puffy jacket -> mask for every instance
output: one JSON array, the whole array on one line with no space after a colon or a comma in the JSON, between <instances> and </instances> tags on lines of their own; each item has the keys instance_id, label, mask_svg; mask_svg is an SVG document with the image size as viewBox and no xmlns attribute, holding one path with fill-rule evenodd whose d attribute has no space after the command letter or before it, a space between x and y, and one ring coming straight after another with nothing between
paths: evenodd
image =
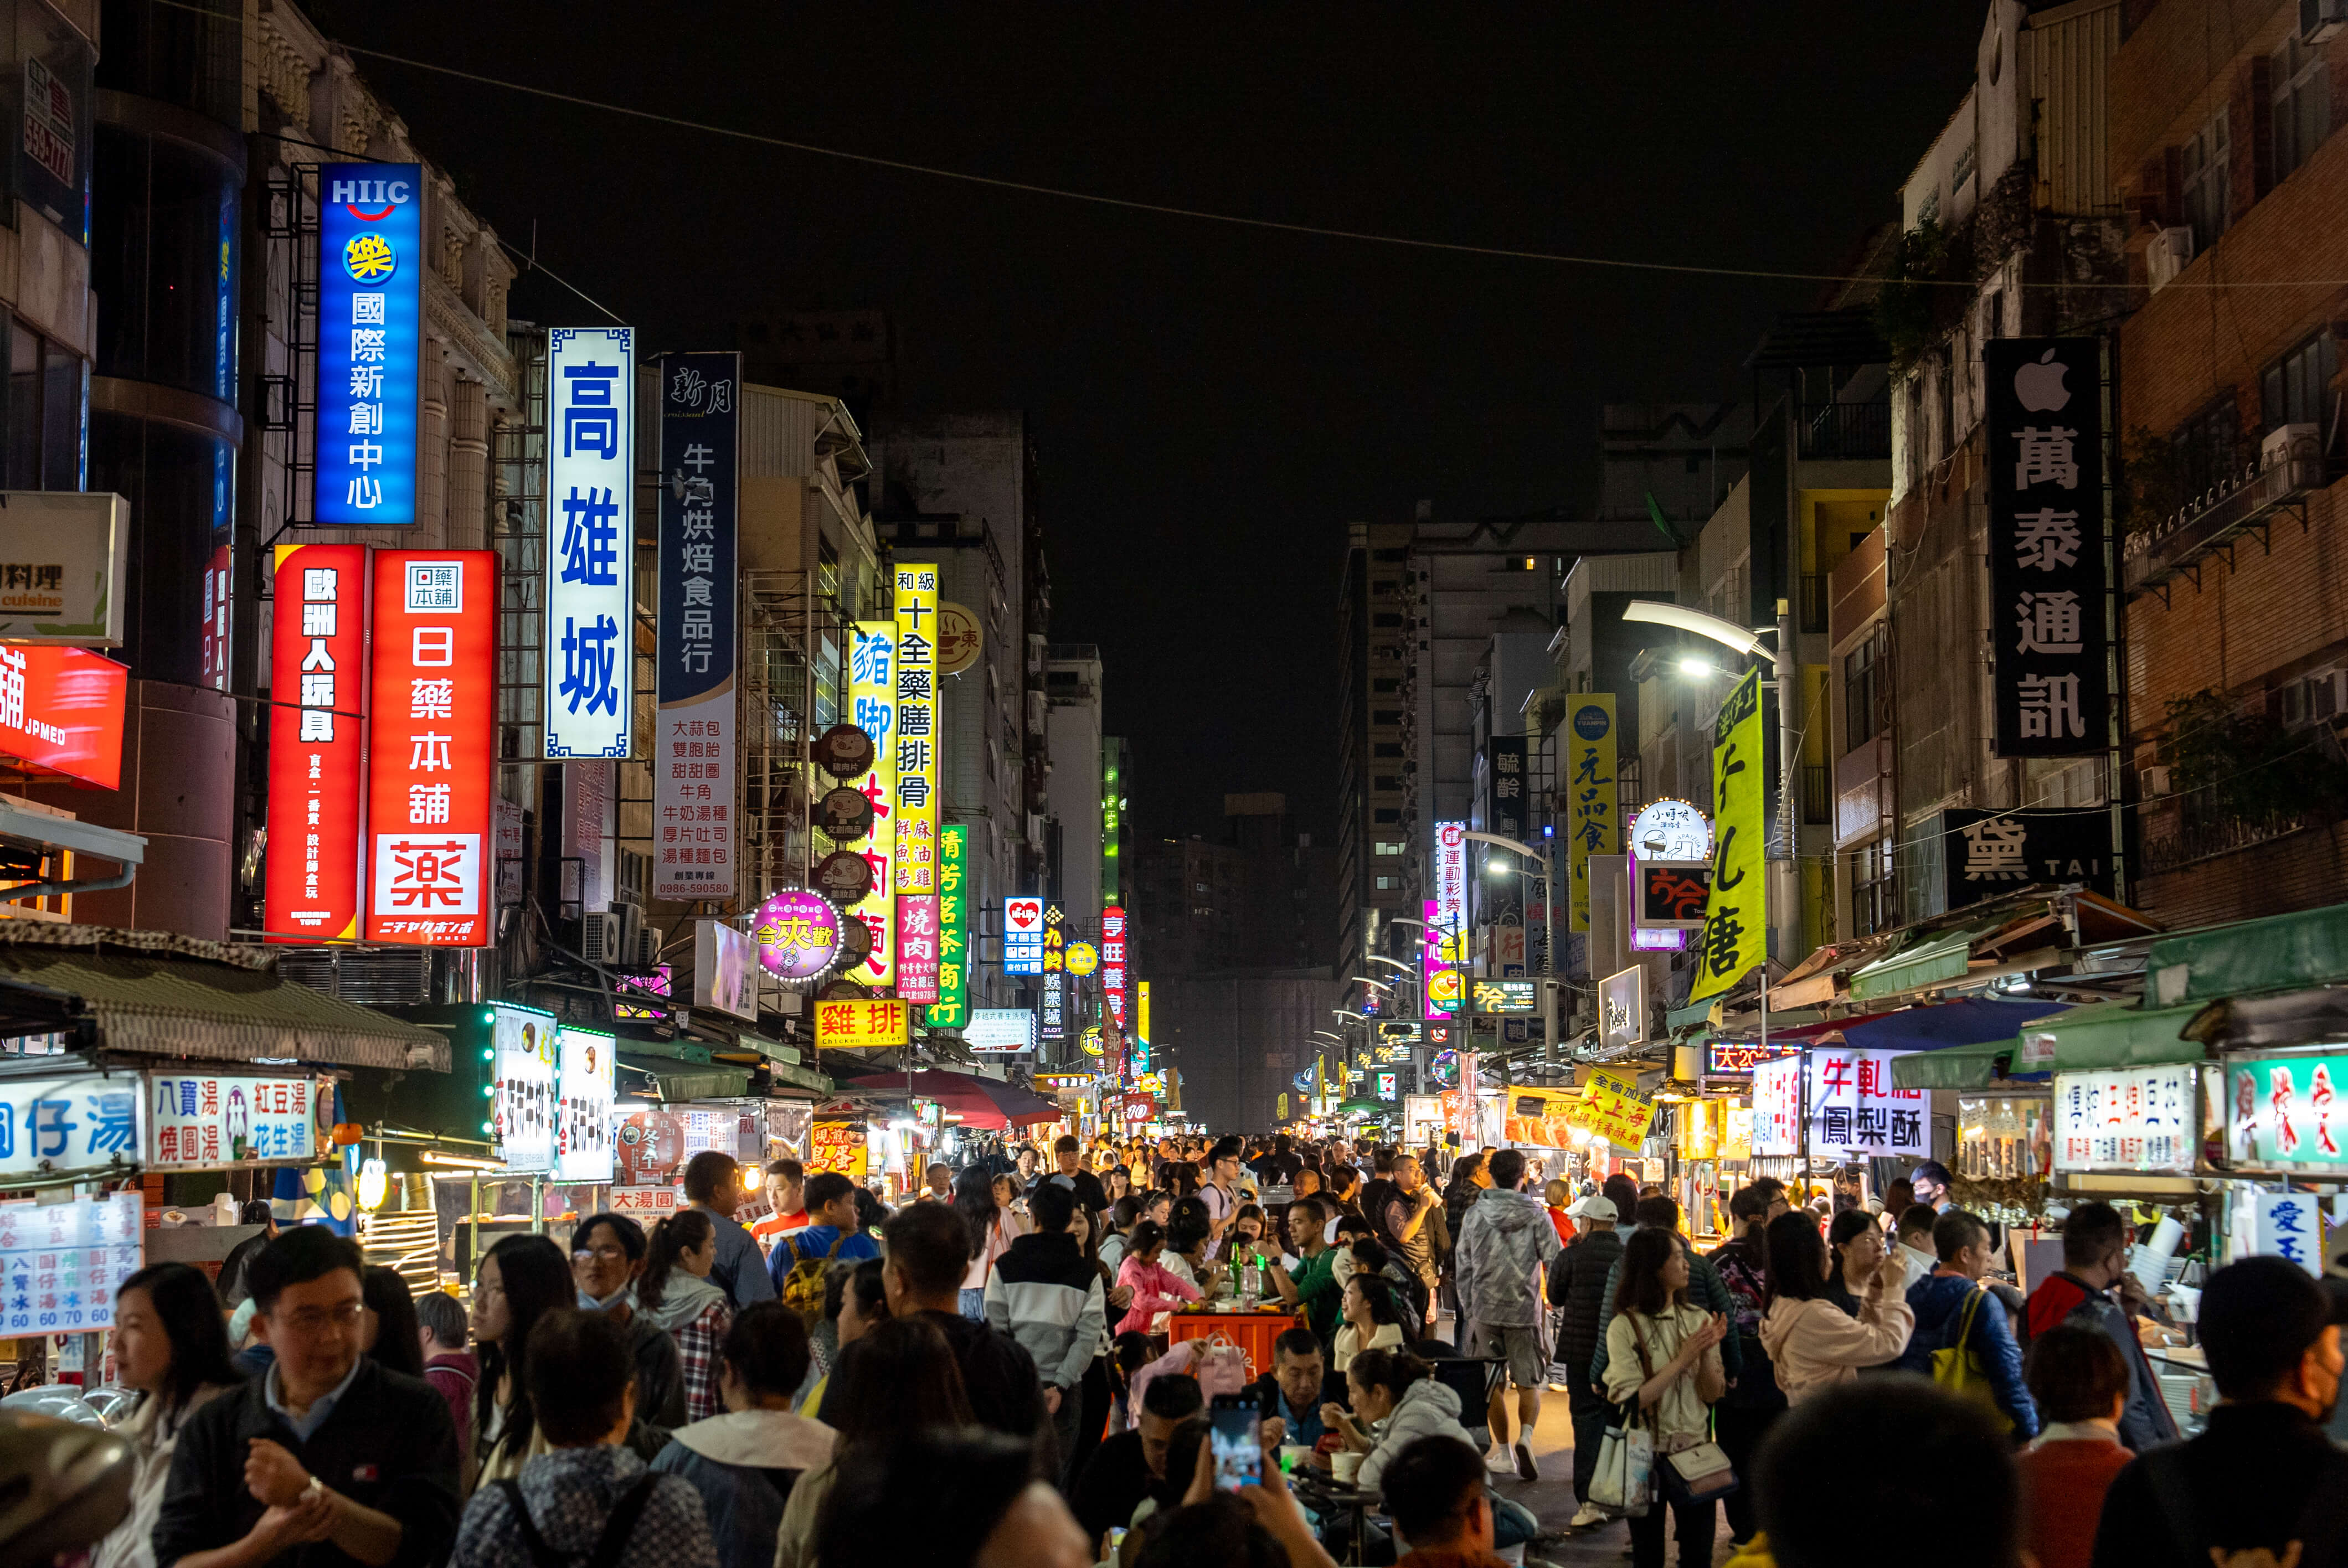
<instances>
[{"instance_id":1,"label":"puffy jacket","mask_svg":"<svg viewBox=\"0 0 2348 1568\"><path fill-rule=\"evenodd\" d=\"M2025 1343L2065 1321L2102 1331L2118 1347L2129 1371L2128 1397L2118 1427L2122 1445L2139 1454L2157 1443L2174 1441L2180 1436L2126 1308L2107 1292L2094 1288L2066 1271L2050 1276L2027 1299L2022 1325L2022 1337Z\"/></svg>"},{"instance_id":2,"label":"puffy jacket","mask_svg":"<svg viewBox=\"0 0 2348 1568\"><path fill-rule=\"evenodd\" d=\"M1688 1300L1709 1313L1727 1316L1735 1326L1736 1304L1715 1264L1691 1251ZM1591 1361L1591 1376L1593 1386L1603 1384L1610 1358L1605 1332L1613 1317L1622 1267L1619 1256L1609 1270L1603 1288L1600 1334ZM1741 1379L1743 1368L1740 1337L1732 1333L1721 1342L1720 1350L1725 1373L1733 1382Z\"/></svg>"},{"instance_id":3,"label":"puffy jacket","mask_svg":"<svg viewBox=\"0 0 2348 1568\"><path fill-rule=\"evenodd\" d=\"M1978 1352L1997 1407L2013 1422L2013 1434L2019 1440L2033 1438L2038 1430L2037 1411L2024 1381L2021 1354L2003 1307L1993 1296L1983 1301L1973 1317L1969 1348ZM1900 1364L1902 1369L1931 1376L1934 1351L1956 1348L1954 1340L1962 1327L1964 1304L1981 1286L1961 1275L1936 1274L1910 1288L1906 1296L1916 1324Z\"/></svg>"},{"instance_id":4,"label":"puffy jacket","mask_svg":"<svg viewBox=\"0 0 2348 1568\"><path fill-rule=\"evenodd\" d=\"M1856 1378L1858 1368L1884 1365L1896 1359L1908 1341L1914 1317L1908 1303L1895 1293L1869 1289L1855 1319L1823 1296L1807 1300L1781 1297L1770 1305L1760 1327L1759 1341L1771 1362L1776 1381L1788 1403L1798 1404L1824 1389Z\"/></svg>"},{"instance_id":5,"label":"puffy jacket","mask_svg":"<svg viewBox=\"0 0 2348 1568\"><path fill-rule=\"evenodd\" d=\"M1485 1191L1468 1209L1458 1237L1455 1281L1463 1321L1487 1326L1533 1326L1540 1321L1542 1308L1534 1276L1540 1265L1553 1262L1562 1251L1541 1199L1522 1193L1496 1188Z\"/></svg>"},{"instance_id":6,"label":"puffy jacket","mask_svg":"<svg viewBox=\"0 0 2348 1568\"><path fill-rule=\"evenodd\" d=\"M1546 1293L1550 1304L1561 1308L1558 1343L1560 1362L1586 1369L1595 1354L1609 1315L1605 1285L1624 1247L1621 1235L1613 1230L1597 1230L1565 1249L1549 1273Z\"/></svg>"},{"instance_id":7,"label":"puffy jacket","mask_svg":"<svg viewBox=\"0 0 2348 1568\"><path fill-rule=\"evenodd\" d=\"M1375 1491L1385 1466L1412 1443L1428 1436L1450 1437L1473 1448L1477 1445L1459 1421L1460 1405L1457 1393L1431 1376L1409 1385L1393 1412L1377 1427L1375 1447L1362 1461L1357 1483L1363 1491Z\"/></svg>"},{"instance_id":8,"label":"puffy jacket","mask_svg":"<svg viewBox=\"0 0 2348 1568\"><path fill-rule=\"evenodd\" d=\"M1100 1346L1107 1300L1097 1267L1085 1256L1074 1236L1065 1232L1039 1232L1018 1236L997 1260L984 1289L985 1316L992 1327L1010 1333L1029 1352L1042 1382L1066 1390L1076 1389Z\"/></svg>"}]
</instances>

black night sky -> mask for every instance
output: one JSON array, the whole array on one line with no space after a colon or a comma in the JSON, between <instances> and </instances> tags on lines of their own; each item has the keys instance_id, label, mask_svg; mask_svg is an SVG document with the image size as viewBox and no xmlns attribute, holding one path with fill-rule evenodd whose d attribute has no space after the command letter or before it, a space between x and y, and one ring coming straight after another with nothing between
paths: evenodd
<instances>
[{"instance_id":1,"label":"black night sky","mask_svg":"<svg viewBox=\"0 0 2348 1568\"><path fill-rule=\"evenodd\" d=\"M1039 494L1055 583L1054 640L1101 645L1111 731L1133 736L1140 831L1216 833L1225 790L1282 789L1304 828L1334 826L1336 592L1345 521L1406 518L1421 497L1450 518L1587 505L1601 402L1725 396L1773 311L1808 305L1814 286L1433 253L1149 215L860 166L564 106L361 56L357 65L476 211L576 285L644 331L644 350L733 346L731 323L761 308L877 307L891 313L906 412L1025 407L1041 444ZM1832 272L1871 226L1897 216L1897 188L1958 104L1982 20L1978 6L1681 0L1463 7L676 5L652 6L314 0L311 15L335 39L589 98L924 165L1248 217L1488 246L1735 267ZM541 277L518 286L514 313L547 323L600 319Z\"/></svg>"}]
</instances>

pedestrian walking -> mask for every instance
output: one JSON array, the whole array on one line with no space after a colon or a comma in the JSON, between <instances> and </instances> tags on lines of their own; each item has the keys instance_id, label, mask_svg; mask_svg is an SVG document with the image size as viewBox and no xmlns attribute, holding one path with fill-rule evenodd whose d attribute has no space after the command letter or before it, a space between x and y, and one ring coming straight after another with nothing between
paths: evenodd
<instances>
[{"instance_id":1,"label":"pedestrian walking","mask_svg":"<svg viewBox=\"0 0 2348 1568\"><path fill-rule=\"evenodd\" d=\"M1035 1360L1012 1335L964 1318L959 1310L959 1288L967 1268L970 1237L960 1216L944 1204L908 1205L891 1215L884 1230L883 1280L892 1320L916 1316L932 1322L944 1337L954 1356L976 1423L1026 1441L1043 1441L1050 1430L1050 1419ZM843 1353L842 1363L852 1362L860 1351L855 1347ZM1056 1465L1059 1454L1048 1450L1045 1462Z\"/></svg>"},{"instance_id":2,"label":"pedestrian walking","mask_svg":"<svg viewBox=\"0 0 2348 1568\"><path fill-rule=\"evenodd\" d=\"M997 1262L985 1291L985 1320L993 1329L1009 1334L1028 1353L1042 1381L1042 1399L1055 1431L1064 1466L1075 1458L1085 1376L1102 1348L1107 1296L1097 1270L1070 1229L1081 1203L1076 1191L1047 1182L1039 1184L1029 1198L1034 1231L1017 1238ZM1073 1482L1073 1475L1063 1474L1062 1484Z\"/></svg>"},{"instance_id":3,"label":"pedestrian walking","mask_svg":"<svg viewBox=\"0 0 2348 1568\"><path fill-rule=\"evenodd\" d=\"M127 1515L93 1550L90 1568L157 1568L152 1537L181 1430L194 1412L243 1381L231 1364L224 1318L211 1283L200 1270L185 1263L167 1262L142 1268L127 1278L117 1291L111 1343L119 1383L140 1396L129 1416L117 1420L114 1430L131 1444L136 1464Z\"/></svg>"},{"instance_id":4,"label":"pedestrian walking","mask_svg":"<svg viewBox=\"0 0 2348 1568\"><path fill-rule=\"evenodd\" d=\"M696 1209L686 1209L660 1219L648 1240L644 1269L637 1283L638 1309L646 1321L669 1334L676 1346L683 1380L685 1422L704 1421L722 1412L718 1356L735 1315L723 1292L711 1281L716 1253L716 1233L708 1216Z\"/></svg>"},{"instance_id":5,"label":"pedestrian walking","mask_svg":"<svg viewBox=\"0 0 2348 1568\"><path fill-rule=\"evenodd\" d=\"M1513 1469L1521 1481L1540 1479L1529 1440L1538 1422L1550 1354L1542 1342L1543 1311L1540 1275L1562 1251L1540 1200L1521 1192L1525 1157L1516 1149L1497 1152L1488 1163L1493 1184L1468 1211L1458 1238L1457 1287L1468 1355L1506 1358L1521 1430L1513 1446ZM1488 1412L1494 1455L1504 1458L1511 1453L1505 1391L1495 1391Z\"/></svg>"},{"instance_id":6,"label":"pedestrian walking","mask_svg":"<svg viewBox=\"0 0 2348 1568\"><path fill-rule=\"evenodd\" d=\"M717 1237L717 1254L710 1276L736 1310L776 1295L765 1266L766 1257L757 1240L733 1216L740 1202L739 1166L732 1157L714 1150L703 1150L686 1163L682 1182L689 1203L711 1219Z\"/></svg>"},{"instance_id":7,"label":"pedestrian walking","mask_svg":"<svg viewBox=\"0 0 2348 1568\"><path fill-rule=\"evenodd\" d=\"M963 1314L973 1321L984 1320L984 1298L987 1281L996 1261L1025 1230L1025 1224L999 1201L994 1178L981 1166L965 1167L956 1180L953 1206L963 1218L972 1238L972 1260L963 1278L959 1299Z\"/></svg>"},{"instance_id":8,"label":"pedestrian walking","mask_svg":"<svg viewBox=\"0 0 2348 1568\"><path fill-rule=\"evenodd\" d=\"M1827 1294L1831 1258L1814 1220L1804 1212L1790 1212L1768 1223L1766 1233L1772 1300L1761 1323L1759 1337L1787 1403L1796 1407L1831 1386L1854 1379L1859 1368L1879 1366L1896 1360L1908 1344L1914 1321L1914 1312L1898 1289L1905 1266L1887 1255L1870 1280L1855 1318L1839 1310Z\"/></svg>"},{"instance_id":9,"label":"pedestrian walking","mask_svg":"<svg viewBox=\"0 0 2348 1568\"><path fill-rule=\"evenodd\" d=\"M474 1282L472 1331L480 1364L480 1380L476 1391L473 1428L476 1434L469 1491L473 1485L518 1475L526 1460L547 1448L530 1403L527 1358L528 1336L538 1321L551 1311L575 1305L577 1291L569 1260L550 1238L534 1234L501 1237L484 1255Z\"/></svg>"},{"instance_id":10,"label":"pedestrian walking","mask_svg":"<svg viewBox=\"0 0 2348 1568\"><path fill-rule=\"evenodd\" d=\"M799 1315L778 1302L755 1305L729 1322L718 1356L722 1411L680 1429L654 1460L653 1471L683 1476L701 1496L722 1568L770 1568L783 1512L799 1478L829 1463L836 1434L822 1422L791 1413L789 1406L810 1365L808 1332Z\"/></svg>"},{"instance_id":11,"label":"pedestrian walking","mask_svg":"<svg viewBox=\"0 0 2348 1568\"><path fill-rule=\"evenodd\" d=\"M479 1377L479 1360L468 1348L468 1324L465 1310L450 1294L435 1288L416 1298L420 1349L423 1358L423 1376L444 1397L458 1436L460 1451L470 1457L472 1443L472 1405Z\"/></svg>"},{"instance_id":12,"label":"pedestrian walking","mask_svg":"<svg viewBox=\"0 0 2348 1568\"><path fill-rule=\"evenodd\" d=\"M1770 1356L1761 1341L1761 1328L1771 1299L1765 1235L1771 1216L1787 1209L1781 1184L1755 1183L1736 1191L1729 1204L1733 1236L1705 1258L1729 1296L1731 1333L1723 1344L1724 1365L1733 1358L1737 1368L1726 1395L1714 1407L1716 1440L1740 1476L1750 1476L1755 1454L1771 1426L1788 1406ZM1724 1511L1733 1541L1740 1547L1752 1540L1758 1527L1752 1487L1740 1486L1724 1500Z\"/></svg>"},{"instance_id":13,"label":"pedestrian walking","mask_svg":"<svg viewBox=\"0 0 2348 1568\"><path fill-rule=\"evenodd\" d=\"M625 1332L636 1370L638 1389L633 1409L651 1425L672 1430L686 1423L686 1406L683 1360L675 1338L640 1307L637 1286L648 1261L649 1245L641 1225L630 1216L607 1212L588 1216L572 1232L573 1276L581 1308L605 1312Z\"/></svg>"},{"instance_id":14,"label":"pedestrian walking","mask_svg":"<svg viewBox=\"0 0 2348 1568\"><path fill-rule=\"evenodd\" d=\"M1900 1363L1902 1368L1930 1376L1935 1371L1935 1353L1945 1350L1977 1358L1991 1399L2011 1425L2017 1441L2035 1436L2039 1419L2023 1378L2021 1356L2003 1306L1980 1284L1987 1271L1992 1242L1987 1225L1969 1212L1952 1207L1942 1212L1933 1225L1933 1242L1939 1262L1932 1276L1910 1287L1906 1296L1915 1317L1913 1331Z\"/></svg>"},{"instance_id":15,"label":"pedestrian walking","mask_svg":"<svg viewBox=\"0 0 2348 1568\"><path fill-rule=\"evenodd\" d=\"M1574 1201L1566 1211L1577 1229L1577 1242L1564 1250L1547 1276L1545 1296L1557 1311L1556 1358L1563 1371L1573 1430L1572 1480L1575 1498L1581 1506L1570 1523L1578 1529L1598 1523L1608 1516L1589 1502L1589 1492L1611 1407L1591 1379L1591 1367L1609 1315L1603 1291L1624 1249L1612 1202L1595 1194Z\"/></svg>"}]
</instances>

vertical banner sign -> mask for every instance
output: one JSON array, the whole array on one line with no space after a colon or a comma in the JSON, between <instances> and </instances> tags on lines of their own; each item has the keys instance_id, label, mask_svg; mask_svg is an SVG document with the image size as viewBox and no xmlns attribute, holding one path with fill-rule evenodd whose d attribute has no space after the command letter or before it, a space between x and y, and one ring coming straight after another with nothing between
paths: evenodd
<instances>
[{"instance_id":1,"label":"vertical banner sign","mask_svg":"<svg viewBox=\"0 0 2348 1568\"><path fill-rule=\"evenodd\" d=\"M2105 526L2100 354L2096 338L1993 340L1983 344L1989 452L1989 544L1994 668L1995 752L2005 757L2092 754L2105 750L2110 699L2106 669Z\"/></svg>"},{"instance_id":2,"label":"vertical banner sign","mask_svg":"<svg viewBox=\"0 0 2348 1568\"><path fill-rule=\"evenodd\" d=\"M1740 680L1717 715L1714 748L1715 840L1707 904L1700 938L1697 970L1690 993L1692 1002L1726 990L1766 958L1764 742L1757 668Z\"/></svg>"},{"instance_id":3,"label":"vertical banner sign","mask_svg":"<svg viewBox=\"0 0 2348 1568\"><path fill-rule=\"evenodd\" d=\"M966 888L968 825L949 824L940 826L937 873L939 917L937 999L926 1008L926 1019L931 1027L958 1029L967 1023L966 989L969 924Z\"/></svg>"},{"instance_id":4,"label":"vertical banner sign","mask_svg":"<svg viewBox=\"0 0 2348 1568\"><path fill-rule=\"evenodd\" d=\"M1587 932L1590 919L1590 856L1621 854L1622 828L1616 777L1616 706L1611 692L1580 696L1571 700L1565 742L1568 762L1567 803L1570 835L1569 840L1570 931Z\"/></svg>"},{"instance_id":5,"label":"vertical banner sign","mask_svg":"<svg viewBox=\"0 0 2348 1568\"><path fill-rule=\"evenodd\" d=\"M896 624L892 621L854 622L850 672L851 722L873 741L875 762L855 786L873 803L873 822L860 852L872 869L871 888L848 912L864 923L872 937L868 958L847 972L847 978L859 984L885 988L894 983L896 970L894 843L895 839L894 771Z\"/></svg>"},{"instance_id":6,"label":"vertical banner sign","mask_svg":"<svg viewBox=\"0 0 2348 1568\"><path fill-rule=\"evenodd\" d=\"M902 897L933 894L939 761L936 714L938 569L934 565L908 565L895 569L895 593L897 641L895 774L897 892Z\"/></svg>"},{"instance_id":7,"label":"vertical banner sign","mask_svg":"<svg viewBox=\"0 0 2348 1568\"><path fill-rule=\"evenodd\" d=\"M314 511L316 523L341 527L416 524L423 281L428 262L423 235L421 169L417 164L333 163L321 166Z\"/></svg>"},{"instance_id":8,"label":"vertical banner sign","mask_svg":"<svg viewBox=\"0 0 2348 1568\"><path fill-rule=\"evenodd\" d=\"M938 895L911 896L900 894L895 904L898 927L898 992L904 999L927 1003L938 999L940 918Z\"/></svg>"},{"instance_id":9,"label":"vertical banner sign","mask_svg":"<svg viewBox=\"0 0 2348 1568\"><path fill-rule=\"evenodd\" d=\"M269 826L264 923L269 942L356 940L363 904L360 873L361 796L365 744L367 549L359 544L309 544L276 548L272 640Z\"/></svg>"},{"instance_id":10,"label":"vertical banner sign","mask_svg":"<svg viewBox=\"0 0 2348 1568\"><path fill-rule=\"evenodd\" d=\"M1103 993L1111 1017L1122 1030L1127 1020L1128 958L1127 914L1120 907L1105 907L1102 916L1101 969Z\"/></svg>"},{"instance_id":11,"label":"vertical banner sign","mask_svg":"<svg viewBox=\"0 0 2348 1568\"><path fill-rule=\"evenodd\" d=\"M1444 962L1458 962L1464 958L1468 866L1466 822L1455 821L1437 823L1434 865L1436 897L1436 920L1442 946L1439 957Z\"/></svg>"},{"instance_id":12,"label":"vertical banner sign","mask_svg":"<svg viewBox=\"0 0 2348 1568\"><path fill-rule=\"evenodd\" d=\"M732 353L691 353L666 355L662 371L656 691L654 897L727 901L738 897L734 785L737 741L736 564L739 427L739 358Z\"/></svg>"},{"instance_id":13,"label":"vertical banner sign","mask_svg":"<svg viewBox=\"0 0 2348 1568\"><path fill-rule=\"evenodd\" d=\"M369 770L367 941L443 947L481 947L492 940L487 856L493 825L494 661L498 598L496 555L484 551L377 551L374 564Z\"/></svg>"},{"instance_id":14,"label":"vertical banner sign","mask_svg":"<svg viewBox=\"0 0 2348 1568\"><path fill-rule=\"evenodd\" d=\"M544 619L550 656L544 660L544 757L549 760L626 759L632 754L633 708L634 452L633 328L550 330L547 452L548 516L554 544L548 556Z\"/></svg>"}]
</instances>

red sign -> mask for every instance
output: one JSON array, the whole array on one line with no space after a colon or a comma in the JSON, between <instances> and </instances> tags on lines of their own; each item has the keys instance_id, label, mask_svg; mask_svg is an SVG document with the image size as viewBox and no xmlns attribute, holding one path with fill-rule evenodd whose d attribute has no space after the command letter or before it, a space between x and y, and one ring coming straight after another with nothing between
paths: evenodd
<instances>
[{"instance_id":1,"label":"red sign","mask_svg":"<svg viewBox=\"0 0 2348 1568\"><path fill-rule=\"evenodd\" d=\"M1120 907L1109 906L1103 908L1100 966L1101 984L1112 1019L1121 1027L1127 1020L1127 916Z\"/></svg>"},{"instance_id":2,"label":"red sign","mask_svg":"<svg viewBox=\"0 0 2348 1568\"><path fill-rule=\"evenodd\" d=\"M359 866L362 777L365 754L366 549L359 544L310 544L277 548L272 644L269 830L264 913L266 941L356 940L362 903Z\"/></svg>"},{"instance_id":3,"label":"red sign","mask_svg":"<svg viewBox=\"0 0 2348 1568\"><path fill-rule=\"evenodd\" d=\"M67 646L0 646L0 754L108 790L119 785L128 677L127 667L90 652Z\"/></svg>"},{"instance_id":4,"label":"red sign","mask_svg":"<svg viewBox=\"0 0 2348 1568\"><path fill-rule=\"evenodd\" d=\"M383 550L375 555L366 934L369 941L417 946L482 947L492 939L488 852L493 827L494 657L497 623L497 563L494 552L475 550Z\"/></svg>"},{"instance_id":5,"label":"red sign","mask_svg":"<svg viewBox=\"0 0 2348 1568\"><path fill-rule=\"evenodd\" d=\"M1154 1097L1147 1094L1128 1094L1123 1099L1123 1120L1128 1124L1147 1122L1155 1119L1159 1114L1157 1102Z\"/></svg>"},{"instance_id":6,"label":"red sign","mask_svg":"<svg viewBox=\"0 0 2348 1568\"><path fill-rule=\"evenodd\" d=\"M939 1000L939 898L932 895L909 896L901 894L897 898L898 940L897 993L903 999L926 1003Z\"/></svg>"}]
</instances>

